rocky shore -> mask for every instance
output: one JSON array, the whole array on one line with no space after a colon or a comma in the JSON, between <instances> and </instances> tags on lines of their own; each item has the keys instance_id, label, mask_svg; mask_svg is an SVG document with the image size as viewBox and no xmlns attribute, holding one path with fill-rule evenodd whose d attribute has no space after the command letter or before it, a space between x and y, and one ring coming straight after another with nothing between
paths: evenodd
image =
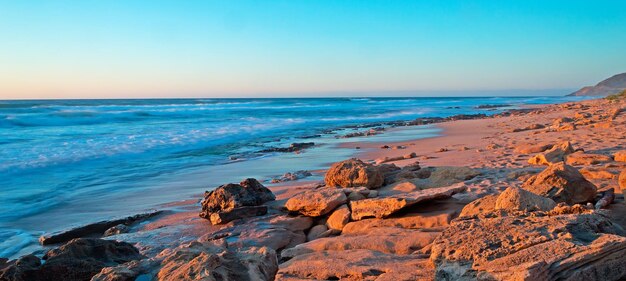
<instances>
[{"instance_id":1,"label":"rocky shore","mask_svg":"<svg viewBox=\"0 0 626 281\"><path fill-rule=\"evenodd\" d=\"M444 131L444 137L394 143L349 143L344 145L359 148L357 157L332 164L324 174L324 182L299 180L268 187L242 173L242 183L214 183L217 188L205 194L201 202L189 201L172 205L169 211L135 216L97 224L42 238L42 242L58 245L43 255L27 255L15 260L0 259L0 280L355 280L623 280L626 276L626 207L623 192L626 188L626 98L585 101L512 111L493 117L463 117L422 121L426 124L437 123Z\"/></svg>"}]
</instances>

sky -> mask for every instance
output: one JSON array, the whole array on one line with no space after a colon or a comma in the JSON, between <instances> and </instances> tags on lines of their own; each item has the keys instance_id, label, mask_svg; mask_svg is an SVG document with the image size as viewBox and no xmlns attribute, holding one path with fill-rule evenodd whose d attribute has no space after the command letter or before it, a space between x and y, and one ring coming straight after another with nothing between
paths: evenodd
<instances>
[{"instance_id":1,"label":"sky","mask_svg":"<svg viewBox=\"0 0 626 281\"><path fill-rule=\"evenodd\" d=\"M452 93L498 93L503 91L531 93L546 89L554 93L564 93L599 81L626 70L626 1L561 1L539 0L513 1L500 0L488 1L409 1L325 0L247 1L242 0L220 1L121 1L62 1L0 0L0 99L65 98L245 97L403 95L446 95Z\"/></svg>"}]
</instances>

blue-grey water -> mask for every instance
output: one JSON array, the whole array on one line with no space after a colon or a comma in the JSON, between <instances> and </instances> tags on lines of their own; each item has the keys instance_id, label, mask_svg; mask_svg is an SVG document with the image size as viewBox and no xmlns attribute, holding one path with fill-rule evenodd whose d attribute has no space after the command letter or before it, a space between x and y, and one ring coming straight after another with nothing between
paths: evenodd
<instances>
[{"instance_id":1,"label":"blue-grey water","mask_svg":"<svg viewBox=\"0 0 626 281\"><path fill-rule=\"evenodd\" d=\"M39 235L67 227L147 210L167 202L186 199L227 182L237 182L246 177L267 178L300 169L319 169L331 162L350 156L354 151L332 148L338 141L326 130L348 125L382 121L409 120L420 117L443 117L458 114L484 113L489 114L524 105L553 103L581 99L577 97L497 97L493 98L330 98L308 99L185 99L0 101L0 257L13 257L26 253L33 248ZM322 145L301 154L251 154L262 149L301 141L312 141ZM432 127L413 127L404 133L405 138L433 137L438 131ZM476 109L483 104L506 104L511 106L497 109ZM230 161L232 154L248 161ZM322 136L313 138L303 138L318 134Z\"/></svg>"}]
</instances>

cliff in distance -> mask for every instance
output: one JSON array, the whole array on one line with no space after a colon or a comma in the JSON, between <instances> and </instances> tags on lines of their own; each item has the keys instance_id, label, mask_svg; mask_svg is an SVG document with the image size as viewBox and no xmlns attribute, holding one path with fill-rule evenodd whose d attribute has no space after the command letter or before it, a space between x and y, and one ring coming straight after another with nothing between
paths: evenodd
<instances>
[{"instance_id":1,"label":"cliff in distance","mask_svg":"<svg viewBox=\"0 0 626 281\"><path fill-rule=\"evenodd\" d=\"M626 89L626 73L622 73L613 76L607 79L602 81L594 86L588 86L581 89L569 95L570 96L606 96L620 93Z\"/></svg>"}]
</instances>

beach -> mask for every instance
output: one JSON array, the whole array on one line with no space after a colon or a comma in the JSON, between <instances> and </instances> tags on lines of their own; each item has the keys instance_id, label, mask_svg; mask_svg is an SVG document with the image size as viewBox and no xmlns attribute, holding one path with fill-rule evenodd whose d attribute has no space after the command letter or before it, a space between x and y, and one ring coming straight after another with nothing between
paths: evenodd
<instances>
[{"instance_id":1,"label":"beach","mask_svg":"<svg viewBox=\"0 0 626 281\"><path fill-rule=\"evenodd\" d=\"M550 271L551 276L574 271L611 277L622 273L608 267L619 263L614 257L626 250L626 240L622 236L626 207L618 179L626 164L619 153L625 149L626 115L623 111L626 102L598 99L549 105L538 105L506 111L490 116L459 118L468 120L438 121L428 125L391 127L379 134L346 139L334 145L346 152L339 161L348 160L343 165L310 170L311 175L298 180L275 183L244 180L253 176L242 170L239 174L241 182L227 188L251 188L271 197L255 206L236 207L237 212L215 210L216 200L245 200L228 198L228 193L207 193L203 203L204 218L199 216L201 197L185 198L156 208L160 213L128 221L107 230L105 241L122 241L134 246L143 258L132 258L131 262L105 267L91 280L133 280L141 278L165 280L199 278L206 267L218 266L209 270L229 280L245 279L237 269L242 267L258 279L295 280L419 280L473 278L478 274L508 275L515 260L528 258L543 245L558 253L543 261L552 264L566 263L569 256L576 252L580 259L568 267L555 266ZM494 206L480 201L486 198L499 198L512 192L518 192L532 177L559 165L535 162L538 155L560 149L565 141L572 150L561 153L561 161L585 178L572 178L594 187L593 193L583 201L553 196L549 192L542 196L517 194L509 201L516 207ZM482 240L505 245L495 261L487 259L478 265L489 245ZM504 228L488 237L472 236L502 224L511 218L520 229ZM52 248L78 237L100 237L101 233L84 230L45 247ZM536 273L532 264L515 264L517 271L532 275ZM348 181L341 169L365 169ZM406 138L424 128L437 131L434 135ZM597 209L593 206L611 192L615 197ZM466 244L456 253L448 248L456 240ZM544 244L521 245L525 239L537 239ZM545 225L554 228L546 234L533 227ZM289 154L304 156L315 151L304 150ZM577 221L582 228L573 230L568 226ZM580 238L586 235L599 237L590 241ZM329 187L329 174L335 173L330 182L340 187ZM519 200L531 200L532 204L522 206ZM304 170L294 165L289 171ZM55 238L46 232L46 239ZM216 259L208 264L206 259Z\"/></svg>"}]
</instances>

